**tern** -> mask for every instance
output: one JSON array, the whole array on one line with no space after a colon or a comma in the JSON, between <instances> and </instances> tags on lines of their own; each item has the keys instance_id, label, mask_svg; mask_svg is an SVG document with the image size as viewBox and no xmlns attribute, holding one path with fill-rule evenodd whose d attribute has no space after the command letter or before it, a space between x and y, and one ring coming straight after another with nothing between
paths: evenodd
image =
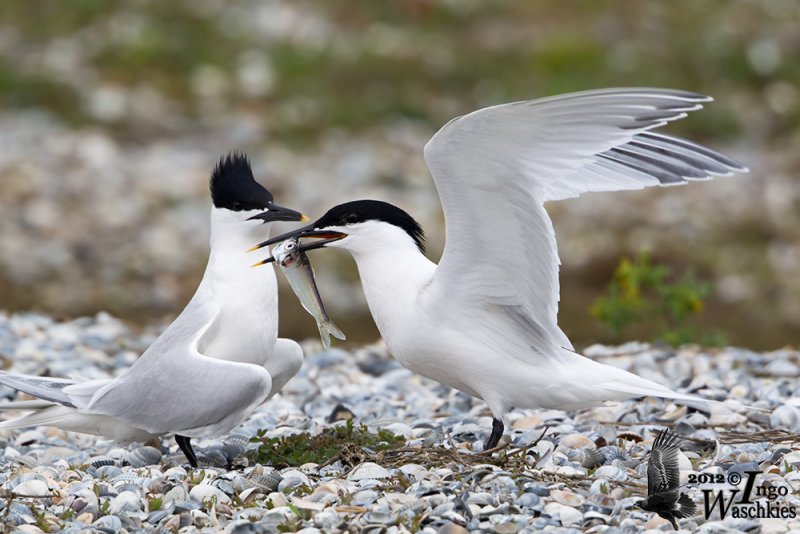
<instances>
[{"instance_id":1,"label":"tern","mask_svg":"<svg viewBox=\"0 0 800 534\"><path fill-rule=\"evenodd\" d=\"M696 143L650 131L701 107L710 97L677 90L642 88L613 88L576 93L489 107L452 120L439 130L424 148L424 157L434 179L446 220L446 244L438 266L424 255L423 230L411 216L397 206L365 199L336 206L310 225L259 243L253 250L291 238L320 238L301 247L304 251L329 246L349 251L355 260L371 314L391 354L408 369L485 401L493 416L492 430L483 448L494 448L504 433L503 415L512 407L572 410L628 398L646 396L698 400L617 368L602 364L577 353L557 322L559 261L553 225L543 205L548 201L572 198L587 192L627 190L678 184L746 171L738 162Z\"/></svg>"},{"instance_id":2,"label":"tern","mask_svg":"<svg viewBox=\"0 0 800 534\"><path fill-rule=\"evenodd\" d=\"M0 406L4 410L31 409L32 413L0 423L0 429L47 425L73 431L107 436L122 443L144 441L171 432L193 468L198 466L190 438L224 434L242 421L261 403L280 389L299 369L303 360L302 348L294 341L278 338L277 282L274 271L258 272L251 269L244 249L255 240L269 236L269 222L309 220L300 213L274 204L272 194L254 179L249 162L245 156L234 153L221 158L209 180L212 200L209 259L203 278L194 296L183 311L129 369L116 378L88 381L30 376L0 371L0 382L42 400L12 402Z\"/></svg>"}]
</instances>

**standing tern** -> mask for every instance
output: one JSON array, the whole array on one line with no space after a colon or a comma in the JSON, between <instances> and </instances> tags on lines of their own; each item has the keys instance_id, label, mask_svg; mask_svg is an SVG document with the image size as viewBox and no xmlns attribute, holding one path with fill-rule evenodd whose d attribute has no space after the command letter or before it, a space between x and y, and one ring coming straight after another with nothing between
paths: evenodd
<instances>
[{"instance_id":1,"label":"standing tern","mask_svg":"<svg viewBox=\"0 0 800 534\"><path fill-rule=\"evenodd\" d=\"M300 213L274 204L272 194L255 180L246 156L234 153L222 158L212 173L210 187L212 200L209 260L202 280L194 296L184 310L131 367L117 378L87 381L40 377L0 372L0 382L43 400L1 404L3 410L32 409L33 413L0 423L0 430L40 425L54 426L67 430L108 436L120 442L143 441L163 434L174 433L177 443L193 467L198 466L190 438L223 434L241 422L264 400L278 391L300 368L303 356L300 346L292 340L277 339L278 318L276 277L273 270L259 272L249 269L249 260L243 250L256 239L268 237L269 227L266 222L308 220Z\"/></svg>"},{"instance_id":2,"label":"standing tern","mask_svg":"<svg viewBox=\"0 0 800 534\"><path fill-rule=\"evenodd\" d=\"M577 409L643 395L687 400L691 398L617 368L601 364L577 353L557 322L559 258L552 224L543 203L576 197L585 192L641 189L650 186L679 184L747 170L732 159L690 141L650 132L701 107L710 97L677 90L642 88L616 88L575 93L485 108L448 122L426 145L423 153L439 194L446 220L446 245L438 266L423 255L423 230L404 210L381 201L363 200L337 205L311 225L262 242L251 250L294 237L321 237L303 250L326 246L347 249L355 259L371 314L391 353L404 367L485 401L493 416L493 428L484 448L495 448L504 431L503 416L511 408Z\"/></svg>"}]
</instances>

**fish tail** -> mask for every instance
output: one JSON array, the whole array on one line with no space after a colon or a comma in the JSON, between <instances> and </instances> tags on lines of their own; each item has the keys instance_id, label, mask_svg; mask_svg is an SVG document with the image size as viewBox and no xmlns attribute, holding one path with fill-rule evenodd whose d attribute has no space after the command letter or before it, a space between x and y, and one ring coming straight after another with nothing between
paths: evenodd
<instances>
[{"instance_id":1,"label":"fish tail","mask_svg":"<svg viewBox=\"0 0 800 534\"><path fill-rule=\"evenodd\" d=\"M319 329L323 345L326 350L330 349L330 336L336 337L337 339L346 340L346 336L331 320L323 322L319 325Z\"/></svg>"}]
</instances>

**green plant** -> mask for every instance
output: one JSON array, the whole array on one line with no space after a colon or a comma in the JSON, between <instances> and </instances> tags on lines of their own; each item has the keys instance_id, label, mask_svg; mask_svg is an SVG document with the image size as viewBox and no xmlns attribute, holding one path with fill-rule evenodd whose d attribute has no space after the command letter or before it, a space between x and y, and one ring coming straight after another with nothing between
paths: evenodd
<instances>
[{"instance_id":1,"label":"green plant","mask_svg":"<svg viewBox=\"0 0 800 534\"><path fill-rule=\"evenodd\" d=\"M649 253L641 252L632 260L624 257L615 270L606 295L597 299L591 309L592 315L610 328L615 337L620 337L625 330L634 325L647 324L656 326L659 332L656 338L674 346L693 341L709 344L720 344L722 340L719 334L699 338L693 327L688 324L690 318L702 312L705 298L711 293L710 283L699 281L690 270L675 278L667 265L653 263Z\"/></svg>"},{"instance_id":2,"label":"green plant","mask_svg":"<svg viewBox=\"0 0 800 534\"><path fill-rule=\"evenodd\" d=\"M355 425L352 420L347 420L345 424L326 429L318 435L302 434L278 438L267 438L264 431L260 431L258 436L252 440L260 443L259 448L251 455L253 460L260 463L283 467L288 466L296 466L311 462L322 464L338 455L345 446L371 449L376 452L399 448L405 444L405 439L385 430L378 430L377 434L370 432L366 425Z\"/></svg>"}]
</instances>

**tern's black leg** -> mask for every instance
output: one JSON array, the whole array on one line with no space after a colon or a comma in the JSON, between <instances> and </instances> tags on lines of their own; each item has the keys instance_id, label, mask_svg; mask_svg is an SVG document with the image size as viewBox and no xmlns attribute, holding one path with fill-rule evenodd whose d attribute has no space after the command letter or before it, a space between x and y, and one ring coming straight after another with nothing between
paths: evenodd
<instances>
[{"instance_id":1,"label":"tern's black leg","mask_svg":"<svg viewBox=\"0 0 800 534\"><path fill-rule=\"evenodd\" d=\"M191 467L196 468L198 467L197 459L190 442L191 438L184 436L179 435L175 434L175 439L181 450L184 454L188 460Z\"/></svg>"},{"instance_id":2,"label":"tern's black leg","mask_svg":"<svg viewBox=\"0 0 800 534\"><path fill-rule=\"evenodd\" d=\"M504 430L504 426L503 422L499 419L493 417L492 425L492 429L491 433L489 437L484 444L484 450L488 450L496 447L499 441L503 434Z\"/></svg>"}]
</instances>

